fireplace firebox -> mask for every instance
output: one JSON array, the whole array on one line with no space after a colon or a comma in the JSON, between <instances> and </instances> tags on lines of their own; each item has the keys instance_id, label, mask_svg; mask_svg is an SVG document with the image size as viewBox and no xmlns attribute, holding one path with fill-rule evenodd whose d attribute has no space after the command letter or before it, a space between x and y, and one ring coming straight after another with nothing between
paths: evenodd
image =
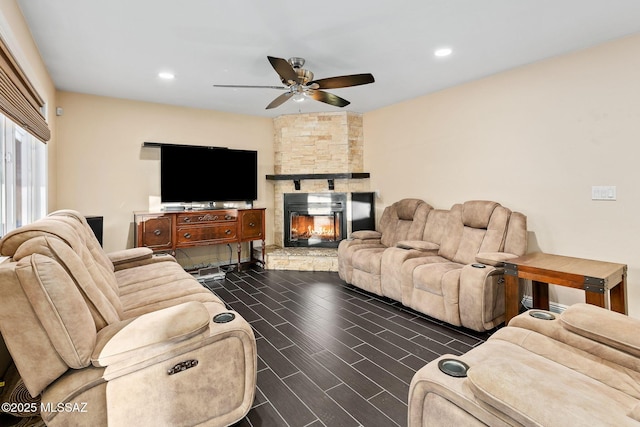
<instances>
[{"instance_id":1,"label":"fireplace firebox","mask_svg":"<svg viewBox=\"0 0 640 427\"><path fill-rule=\"evenodd\" d=\"M347 193L311 193L299 194L285 193L284 198L284 247L337 247L340 241L346 237L347 231Z\"/></svg>"}]
</instances>

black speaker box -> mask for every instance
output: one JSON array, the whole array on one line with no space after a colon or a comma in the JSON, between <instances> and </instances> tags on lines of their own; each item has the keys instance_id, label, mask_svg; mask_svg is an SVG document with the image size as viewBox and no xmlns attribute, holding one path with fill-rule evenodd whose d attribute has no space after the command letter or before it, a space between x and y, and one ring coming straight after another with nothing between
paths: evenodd
<instances>
[{"instance_id":1,"label":"black speaker box","mask_svg":"<svg viewBox=\"0 0 640 427\"><path fill-rule=\"evenodd\" d=\"M93 231L95 235L101 246L103 246L103 216L87 216L86 219L90 227Z\"/></svg>"}]
</instances>

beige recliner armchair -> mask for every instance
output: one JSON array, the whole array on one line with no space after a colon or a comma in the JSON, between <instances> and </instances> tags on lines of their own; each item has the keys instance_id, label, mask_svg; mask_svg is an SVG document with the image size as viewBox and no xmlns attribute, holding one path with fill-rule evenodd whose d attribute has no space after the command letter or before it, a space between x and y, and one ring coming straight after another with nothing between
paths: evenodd
<instances>
[{"instance_id":1,"label":"beige recliner armchair","mask_svg":"<svg viewBox=\"0 0 640 427\"><path fill-rule=\"evenodd\" d=\"M583 426L640 426L640 340L634 332L640 328L640 321L599 307L580 303L569 307L560 315L534 310L520 314L512 319L508 326L500 329L485 342L461 356L444 355L418 370L411 381L408 399L408 427L442 426L542 426L546 427ZM542 315L546 317L533 317L529 314Z\"/></svg>"},{"instance_id":2,"label":"beige recliner armchair","mask_svg":"<svg viewBox=\"0 0 640 427\"><path fill-rule=\"evenodd\" d=\"M419 240L422 236L427 219L432 207L424 201L417 199L403 199L385 208L379 223L379 231L359 231L353 233L350 240L343 240L338 247L339 273L340 277L348 283L382 296L381 279L381 273L382 255L386 248L395 246L399 241L408 240Z\"/></svg>"},{"instance_id":3,"label":"beige recliner armchair","mask_svg":"<svg viewBox=\"0 0 640 427\"><path fill-rule=\"evenodd\" d=\"M85 242L86 238L69 220L47 218L10 233L0 241L0 251L13 258L0 265L0 285L4 306L0 313L0 330L19 373L32 396L41 395L43 419L47 425L58 426L83 425L102 426L141 425L158 426L229 425L243 418L252 405L256 381L256 345L251 327L240 315L227 309L221 300L204 288L174 261L151 262L155 264L131 267L126 281L116 275L106 256L96 258Z\"/></svg>"}]
</instances>

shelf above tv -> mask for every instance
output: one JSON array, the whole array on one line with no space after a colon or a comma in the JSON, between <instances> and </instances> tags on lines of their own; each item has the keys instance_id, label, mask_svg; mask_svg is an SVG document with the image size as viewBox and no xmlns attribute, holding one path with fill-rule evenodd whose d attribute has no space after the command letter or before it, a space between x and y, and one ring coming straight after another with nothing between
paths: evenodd
<instances>
[{"instance_id":1,"label":"shelf above tv","mask_svg":"<svg viewBox=\"0 0 640 427\"><path fill-rule=\"evenodd\" d=\"M370 178L370 173L360 172L362 173L332 173L310 174L289 174L267 175L265 179L275 181L290 180L294 181L295 189L300 191L300 180L328 180L329 191L334 189L334 179L365 179Z\"/></svg>"}]
</instances>

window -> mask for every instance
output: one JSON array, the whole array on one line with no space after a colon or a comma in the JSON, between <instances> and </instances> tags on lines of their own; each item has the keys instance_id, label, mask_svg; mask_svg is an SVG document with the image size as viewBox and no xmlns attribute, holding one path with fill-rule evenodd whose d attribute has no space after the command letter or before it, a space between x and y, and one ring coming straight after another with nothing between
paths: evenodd
<instances>
[{"instance_id":1,"label":"window","mask_svg":"<svg viewBox=\"0 0 640 427\"><path fill-rule=\"evenodd\" d=\"M0 164L0 235L45 216L47 207L47 145L40 141L0 113L0 150L3 160Z\"/></svg>"}]
</instances>

